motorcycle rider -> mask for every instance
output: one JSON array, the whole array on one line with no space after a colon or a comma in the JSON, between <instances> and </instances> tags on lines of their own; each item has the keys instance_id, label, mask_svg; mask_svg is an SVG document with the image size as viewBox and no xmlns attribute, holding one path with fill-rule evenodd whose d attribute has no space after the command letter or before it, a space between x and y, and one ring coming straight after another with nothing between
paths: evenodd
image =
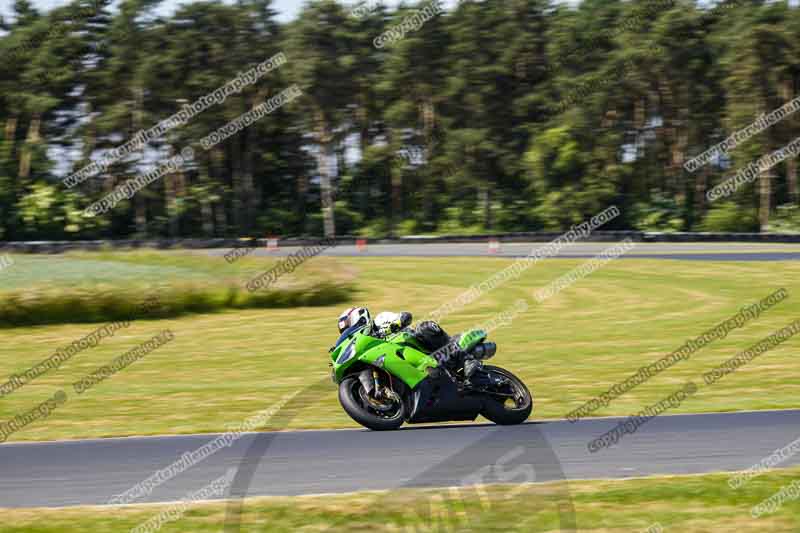
<instances>
[{"instance_id":1,"label":"motorcycle rider","mask_svg":"<svg viewBox=\"0 0 800 533\"><path fill-rule=\"evenodd\" d=\"M440 363L454 367L464 364L465 376L469 377L479 366L478 362L459 348L458 342L460 335L450 337L435 321L423 321L409 331L428 353L433 354ZM410 325L412 321L412 314L408 312L395 313L386 311L379 314L372 323L372 330L366 334L377 337L383 338ZM371 316L367 308L358 308L354 307L346 310L339 316L338 325L340 336L337 345L354 331L371 323ZM495 354L492 348L488 356Z\"/></svg>"},{"instance_id":2,"label":"motorcycle rider","mask_svg":"<svg viewBox=\"0 0 800 533\"><path fill-rule=\"evenodd\" d=\"M451 339L437 323L432 321L423 321L410 331L424 348L432 352L444 347ZM383 338L408 326L412 320L412 314L408 312L395 313L386 311L378 314L372 324L372 329L368 334L376 337ZM339 334L343 335L347 330L368 325L372 319L368 308L358 307L346 309L338 319Z\"/></svg>"}]
</instances>

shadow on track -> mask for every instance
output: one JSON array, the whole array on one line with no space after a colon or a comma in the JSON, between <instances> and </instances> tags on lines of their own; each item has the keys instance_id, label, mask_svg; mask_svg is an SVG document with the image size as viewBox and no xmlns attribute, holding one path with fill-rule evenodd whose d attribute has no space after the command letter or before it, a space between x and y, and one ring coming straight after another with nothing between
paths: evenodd
<instances>
[{"instance_id":1,"label":"shadow on track","mask_svg":"<svg viewBox=\"0 0 800 533\"><path fill-rule=\"evenodd\" d=\"M557 493L550 504L558 514L559 532L568 533L576 532L575 508L563 470L557 456L539 427L541 422L525 423L527 441L523 444L510 439L497 438L511 428L489 424L465 424L408 428L402 431L465 429L473 428L488 431L486 435L406 482L391 490L414 487L441 487L444 480L450 480L452 472L470 472L461 478L460 487L474 487L486 484L513 484L518 487L511 494L528 507L532 504L534 482L556 481ZM228 499L224 527L226 533L239 533L242 525L242 509L259 464L269 457L269 449L279 432L257 434L237 466ZM405 513L417 525L421 519L427 526L451 528L461 531L481 531L481 515L491 508L491 499L483 497L484 491L476 489L481 497L480 506L470 505L462 500L461 489L445 491L452 497L448 504L461 503L461 513L446 513L446 523L442 524L441 502L444 491L429 500L421 498L419 504ZM271 423L284 429L306 409L313 407L332 390L330 379L326 377L298 393L273 416ZM505 531L535 531L533 522L521 514L509 517ZM493 464L486 464L487 449L495 460ZM378 494L370 494L378 505L382 497ZM520 494L527 490L530 494L528 498ZM426 530L442 530L430 527ZM404 524L396 524L402 529Z\"/></svg>"}]
</instances>

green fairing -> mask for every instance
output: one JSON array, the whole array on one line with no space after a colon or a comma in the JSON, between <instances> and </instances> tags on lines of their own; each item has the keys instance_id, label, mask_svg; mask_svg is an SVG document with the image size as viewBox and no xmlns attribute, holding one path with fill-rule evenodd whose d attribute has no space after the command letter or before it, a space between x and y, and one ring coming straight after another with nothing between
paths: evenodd
<instances>
[{"instance_id":1,"label":"green fairing","mask_svg":"<svg viewBox=\"0 0 800 533\"><path fill-rule=\"evenodd\" d=\"M406 346L409 346L424 353L424 349L415 336L405 331L402 331L389 336L388 336L386 340L392 343L398 344L402 344Z\"/></svg>"},{"instance_id":2,"label":"green fairing","mask_svg":"<svg viewBox=\"0 0 800 533\"><path fill-rule=\"evenodd\" d=\"M462 335L458 343L461 349L468 352L478 344L484 341L487 337L487 333L482 330L470 330Z\"/></svg>"},{"instance_id":3,"label":"green fairing","mask_svg":"<svg viewBox=\"0 0 800 533\"><path fill-rule=\"evenodd\" d=\"M393 335L384 340L356 332L352 337L342 342L331 354L333 362L333 378L336 383L340 382L349 371L352 366L360 362L385 368L389 373L401 380L412 389L427 376L427 368L438 366L436 360L418 349L418 345L410 334L404 333ZM355 354L340 365L336 362L351 344L355 344L354 350ZM382 363L376 364L382 356Z\"/></svg>"}]
</instances>

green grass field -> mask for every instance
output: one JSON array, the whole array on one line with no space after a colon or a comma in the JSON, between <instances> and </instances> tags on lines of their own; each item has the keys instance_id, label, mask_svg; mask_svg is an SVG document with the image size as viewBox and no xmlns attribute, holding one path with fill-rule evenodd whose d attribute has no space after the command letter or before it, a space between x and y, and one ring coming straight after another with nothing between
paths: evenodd
<instances>
[{"instance_id":1,"label":"green grass field","mask_svg":"<svg viewBox=\"0 0 800 533\"><path fill-rule=\"evenodd\" d=\"M320 281L346 282L356 287L349 302L311 307L231 310L156 320L141 319L0 400L0 422L28 411L63 387L69 398L46 419L36 421L8 438L14 441L222 431L287 396L328 378L328 350L336 337L336 318L344 306L367 305L375 314L381 310L409 310L419 318L511 263L501 258L312 258L280 282L285 288ZM530 302L530 309L490 335L500 346L493 363L510 369L524 379L535 395L534 419L558 418L650 363L782 286L791 297L760 316L593 414L598 415L628 415L667 396L688 379L702 384L702 373L800 316L800 264L793 262L710 262L622 259L609 264L540 305L534 302L533 292L585 261L579 259L543 261L469 306L442 319L442 326L451 333L485 322L523 298ZM23 292L77 285L87 292L129 283L143 293L188 276L199 280L243 282L249 274L267 269L275 259L248 257L231 266L221 258L186 252L115 253L15 257L16 265L0 273L1 286ZM800 391L797 356L800 339L791 339L711 387L703 387L673 413L797 408ZM98 324L61 324L0 329L0 385L13 373L23 371L96 328ZM290 428L356 427L338 405L335 387L331 384L298 394L305 408L291 416ZM172 329L175 339L78 397L69 384L166 328ZM266 427L283 429L286 416Z\"/></svg>"},{"instance_id":2,"label":"green grass field","mask_svg":"<svg viewBox=\"0 0 800 533\"><path fill-rule=\"evenodd\" d=\"M280 533L336 531L389 533L458 532L561 532L559 505L572 502L577 531L600 533L642 532L657 524L666 532L699 533L715 532L728 533L793 533L800 530L800 501L787 501L773 513L753 518L750 509L800 478L800 468L773 471L762 475L735 492L727 486L728 475L676 476L607 481L573 481L566 486L554 484L470 487L451 489L400 490L327 496L250 498L244 501L241 518L242 531ZM77 507L57 509L3 509L0 531L7 533L121 532L128 531L170 509L170 504L117 507ZM191 505L183 516L161 527L163 533L220 531L226 515L224 502L207 502Z\"/></svg>"}]
</instances>

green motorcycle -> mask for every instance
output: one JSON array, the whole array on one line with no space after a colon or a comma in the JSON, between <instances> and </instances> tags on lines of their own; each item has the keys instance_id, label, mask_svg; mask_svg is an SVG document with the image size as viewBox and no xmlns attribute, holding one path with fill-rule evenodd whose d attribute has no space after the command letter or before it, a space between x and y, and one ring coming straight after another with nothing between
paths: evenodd
<instances>
[{"instance_id":1,"label":"green motorcycle","mask_svg":"<svg viewBox=\"0 0 800 533\"><path fill-rule=\"evenodd\" d=\"M372 430L391 430L399 428L403 423L425 423L449 421L473 421L479 414L497 424L506 425L520 424L530 416L533 405L532 396L523 382L507 370L481 363L494 354L494 344L485 342L487 334L480 330L471 330L443 349L428 354L421 344L405 327L382 338L370 335L374 327L371 323L346 330L331 351L332 380L339 386L339 401L352 420ZM443 364L456 351L467 364Z\"/></svg>"}]
</instances>

